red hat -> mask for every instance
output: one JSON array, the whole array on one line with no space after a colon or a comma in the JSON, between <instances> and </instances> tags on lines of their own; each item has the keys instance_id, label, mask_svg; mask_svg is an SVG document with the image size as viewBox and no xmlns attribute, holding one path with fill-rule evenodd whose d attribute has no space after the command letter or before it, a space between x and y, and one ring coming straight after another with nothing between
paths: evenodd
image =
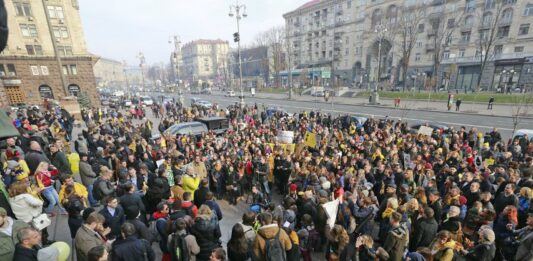
<instances>
[{"instance_id":1,"label":"red hat","mask_svg":"<svg viewBox=\"0 0 533 261\"><path fill-rule=\"evenodd\" d=\"M468 154L472 153L472 148L471 147L467 147L466 149L466 153Z\"/></svg>"},{"instance_id":2,"label":"red hat","mask_svg":"<svg viewBox=\"0 0 533 261\"><path fill-rule=\"evenodd\" d=\"M466 197L462 196L460 196L459 199L459 201L461 205L465 205L467 202L467 201Z\"/></svg>"},{"instance_id":3,"label":"red hat","mask_svg":"<svg viewBox=\"0 0 533 261\"><path fill-rule=\"evenodd\" d=\"M295 184L290 184L289 189L291 189L289 190L293 192L297 191L297 185Z\"/></svg>"},{"instance_id":4,"label":"red hat","mask_svg":"<svg viewBox=\"0 0 533 261\"><path fill-rule=\"evenodd\" d=\"M431 170L432 168L432 164L428 162L428 163L425 164L424 168L427 170Z\"/></svg>"}]
</instances>

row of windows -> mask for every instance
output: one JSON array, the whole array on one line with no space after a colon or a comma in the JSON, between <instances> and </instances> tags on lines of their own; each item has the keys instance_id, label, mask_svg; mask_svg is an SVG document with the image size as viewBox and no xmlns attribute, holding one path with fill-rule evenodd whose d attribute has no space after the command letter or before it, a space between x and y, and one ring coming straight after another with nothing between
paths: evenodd
<instances>
[{"instance_id":1,"label":"row of windows","mask_svg":"<svg viewBox=\"0 0 533 261\"><path fill-rule=\"evenodd\" d=\"M38 37L38 33L37 28L35 24L20 24L20 29L23 37L33 38L37 38ZM55 39L67 39L69 38L69 34L68 30L66 26L53 26L52 29Z\"/></svg>"},{"instance_id":2,"label":"row of windows","mask_svg":"<svg viewBox=\"0 0 533 261\"><path fill-rule=\"evenodd\" d=\"M31 4L28 2L14 2L17 17L18 16L22 16L29 17L33 16L32 11ZM65 18L64 11L62 6L47 6L49 17L52 19L63 19Z\"/></svg>"},{"instance_id":3,"label":"row of windows","mask_svg":"<svg viewBox=\"0 0 533 261\"><path fill-rule=\"evenodd\" d=\"M41 75L45 76L49 75L49 71L47 66L30 65L30 69L31 71L33 76L37 76ZM76 75L78 74L77 69L77 65L75 64L69 64L67 65L62 65L62 70L64 75Z\"/></svg>"},{"instance_id":4,"label":"row of windows","mask_svg":"<svg viewBox=\"0 0 533 261\"><path fill-rule=\"evenodd\" d=\"M16 76L16 69L14 64L0 64L0 76Z\"/></svg>"}]
</instances>

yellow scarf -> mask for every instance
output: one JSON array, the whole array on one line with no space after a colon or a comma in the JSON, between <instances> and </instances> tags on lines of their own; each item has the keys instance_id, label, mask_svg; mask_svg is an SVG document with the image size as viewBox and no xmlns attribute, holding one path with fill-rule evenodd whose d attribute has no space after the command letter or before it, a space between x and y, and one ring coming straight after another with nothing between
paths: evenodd
<instances>
[{"instance_id":1,"label":"yellow scarf","mask_svg":"<svg viewBox=\"0 0 533 261\"><path fill-rule=\"evenodd\" d=\"M389 218L392 214L393 212L394 214L395 210L391 208L387 208L382 214L382 218L384 219Z\"/></svg>"}]
</instances>

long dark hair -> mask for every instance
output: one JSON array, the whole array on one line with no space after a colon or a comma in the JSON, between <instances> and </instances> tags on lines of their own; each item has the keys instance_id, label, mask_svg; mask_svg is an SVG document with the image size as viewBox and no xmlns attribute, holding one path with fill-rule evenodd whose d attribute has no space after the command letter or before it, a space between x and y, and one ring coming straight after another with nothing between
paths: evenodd
<instances>
[{"instance_id":1,"label":"long dark hair","mask_svg":"<svg viewBox=\"0 0 533 261\"><path fill-rule=\"evenodd\" d=\"M231 238L227 244L228 251L230 249L235 252L241 254L245 254L247 253L249 249L248 242L246 239L245 235L244 230L241 224L237 223L233 226L232 231Z\"/></svg>"}]
</instances>

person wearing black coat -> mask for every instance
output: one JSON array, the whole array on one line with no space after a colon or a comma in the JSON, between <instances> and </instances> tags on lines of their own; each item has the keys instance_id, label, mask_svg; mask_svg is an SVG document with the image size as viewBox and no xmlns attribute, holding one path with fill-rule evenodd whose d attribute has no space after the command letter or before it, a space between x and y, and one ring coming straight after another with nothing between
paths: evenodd
<instances>
[{"instance_id":1,"label":"person wearing black coat","mask_svg":"<svg viewBox=\"0 0 533 261\"><path fill-rule=\"evenodd\" d=\"M194 192L194 204L199 208L204 204L207 199L207 194L210 190L209 189L209 183L207 179L203 179L200 183L200 187Z\"/></svg>"},{"instance_id":2,"label":"person wearing black coat","mask_svg":"<svg viewBox=\"0 0 533 261\"><path fill-rule=\"evenodd\" d=\"M413 227L413 232L412 239L410 239L410 249L412 252L421 247L429 247L434 237L437 233L438 229L438 225L434 217L434 212L432 208L426 207L421 214L421 218L414 222Z\"/></svg>"},{"instance_id":3,"label":"person wearing black coat","mask_svg":"<svg viewBox=\"0 0 533 261\"><path fill-rule=\"evenodd\" d=\"M167 171L163 168L158 169L158 177L155 177L150 183L149 179L148 186L148 190L145 196L145 199L147 203L145 206L147 209L147 213L153 213L158 203L163 199L168 199L170 196L170 188L167 177Z\"/></svg>"},{"instance_id":4,"label":"person wearing black coat","mask_svg":"<svg viewBox=\"0 0 533 261\"><path fill-rule=\"evenodd\" d=\"M133 224L135 228L137 237L141 239L143 239L149 242L152 242L152 236L145 223L140 219L141 217L139 210L136 206L129 206L129 207L125 209L126 221L124 222Z\"/></svg>"},{"instance_id":5,"label":"person wearing black coat","mask_svg":"<svg viewBox=\"0 0 533 261\"><path fill-rule=\"evenodd\" d=\"M129 223L126 223L121 226L121 237L115 241L112 245L111 257L111 261L155 261L155 254L149 242L143 239L137 238L135 228L133 224Z\"/></svg>"},{"instance_id":6,"label":"person wearing black coat","mask_svg":"<svg viewBox=\"0 0 533 261\"><path fill-rule=\"evenodd\" d=\"M82 198L77 195L73 195L65 199L64 199L62 203L64 207L68 214L68 225L70 230L71 238L74 239L78 230L83 224L83 219L81 213L85 208ZM66 190L72 188L67 186ZM68 191L64 192L68 195L69 193Z\"/></svg>"},{"instance_id":7,"label":"person wearing black coat","mask_svg":"<svg viewBox=\"0 0 533 261\"><path fill-rule=\"evenodd\" d=\"M44 161L50 164L51 164L50 160L47 157L42 150L41 147L38 142L34 141L30 142L30 149L25 155L25 160L27 163L30 170L30 173L34 173L36 169L40 162Z\"/></svg>"},{"instance_id":8,"label":"person wearing black coat","mask_svg":"<svg viewBox=\"0 0 533 261\"><path fill-rule=\"evenodd\" d=\"M64 152L58 150L57 146L55 145L50 145L51 159L52 165L54 165L58 170L60 174L63 174L72 175L71 167L69 162Z\"/></svg>"},{"instance_id":9,"label":"person wearing black coat","mask_svg":"<svg viewBox=\"0 0 533 261\"><path fill-rule=\"evenodd\" d=\"M123 186L125 191L125 195L124 193L120 198L120 204L124 210L131 206L136 206L139 210L142 213L146 213L146 211L145 206L141 197L136 193L136 189L133 184L128 182Z\"/></svg>"},{"instance_id":10,"label":"person wearing black coat","mask_svg":"<svg viewBox=\"0 0 533 261\"><path fill-rule=\"evenodd\" d=\"M40 241L39 231L33 228L23 228L17 232L17 238L21 241L16 244L14 253L13 260L20 261L37 261L37 254L40 248L41 240Z\"/></svg>"},{"instance_id":11,"label":"person wearing black coat","mask_svg":"<svg viewBox=\"0 0 533 261\"><path fill-rule=\"evenodd\" d=\"M108 227L112 230L108 237L119 237L121 232L121 226L125 220L124 210L122 208L118 203L118 199L114 196L110 196L105 199L105 206L99 213L105 217L105 221L104 226Z\"/></svg>"},{"instance_id":12,"label":"person wearing black coat","mask_svg":"<svg viewBox=\"0 0 533 261\"><path fill-rule=\"evenodd\" d=\"M211 221L211 217L203 215L199 215L195 220L195 222L191 229L191 234L195 236L198 244L200 248L200 252L196 256L196 260L209 260L209 255L210 257L212 251L220 246L220 240L221 234L220 230L216 224Z\"/></svg>"}]
</instances>

